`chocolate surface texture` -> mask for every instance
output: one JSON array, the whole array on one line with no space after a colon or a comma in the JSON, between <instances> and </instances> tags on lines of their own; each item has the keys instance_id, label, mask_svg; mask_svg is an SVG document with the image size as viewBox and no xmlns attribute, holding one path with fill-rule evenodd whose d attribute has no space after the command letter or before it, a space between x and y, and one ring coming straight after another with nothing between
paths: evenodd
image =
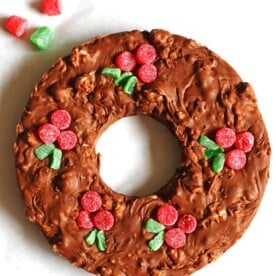
<instances>
[{"instance_id":1,"label":"chocolate surface texture","mask_svg":"<svg viewBox=\"0 0 276 276\"><path fill-rule=\"evenodd\" d=\"M240 238L249 225L257 210L264 192L269 173L270 146L266 129L257 106L255 95L250 85L242 80L234 70L225 61L208 49L189 39L161 30L154 30L150 32L131 31L96 38L75 48L69 56L58 59L49 71L44 74L34 89L17 128L17 139L14 147L18 182L26 207L26 213L29 220L37 224L50 243L54 251L68 259L72 263L98 275L189 275L217 258ZM182 158L174 176L166 185L154 194L141 198L119 194L113 191L104 183L99 174L100 157L95 150L97 140L102 132L111 124L121 118L137 114L146 114L165 124L175 136L179 142ZM220 174L215 174L211 169L210 163L205 159L202 146L197 142L201 134L212 137L217 129L225 126L229 127L238 132L251 131L255 138L255 144L252 151L247 154L247 166L238 172L225 167ZM101 74L101 69L105 67L114 67L114 57L123 50L134 51L142 43L151 43L157 51L157 57L154 63L158 71L158 79L149 85L138 81L133 95L124 94L121 86L115 86L113 79ZM173 250L165 244L156 252L150 250L146 244L153 235L144 230L146 220L154 215L157 208L167 202L175 206L180 213L191 213L198 219L197 230L188 236L186 246ZM67 110L72 116L71 130L77 134L78 142L73 150L64 151L61 168L57 170L49 169L47 158L41 162L34 155L34 149L41 144L37 134L37 126L47 122L51 112L59 108ZM105 252L99 252L96 246L87 246L83 238L88 231L77 226L76 219L80 209L79 198L87 190L95 190L102 196L104 209L112 212L115 218L115 223L112 229L106 232L107 246Z\"/></svg>"}]
</instances>

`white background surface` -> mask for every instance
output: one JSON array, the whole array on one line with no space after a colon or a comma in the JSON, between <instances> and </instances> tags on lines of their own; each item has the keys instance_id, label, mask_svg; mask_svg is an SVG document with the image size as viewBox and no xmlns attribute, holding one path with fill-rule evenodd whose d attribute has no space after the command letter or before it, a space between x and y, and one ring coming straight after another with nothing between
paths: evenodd
<instances>
[{"instance_id":1,"label":"white background surface","mask_svg":"<svg viewBox=\"0 0 276 276\"><path fill-rule=\"evenodd\" d=\"M72 266L66 261L52 253L46 241L37 228L25 219L23 205L16 184L12 149L15 135L15 125L20 117L31 90L43 72L47 70L57 57L67 55L73 46L98 34L104 34L137 28L142 29L163 28L182 35L193 38L206 45L225 59L237 70L244 80L251 82L256 92L261 110L269 132L272 148L275 148L276 132L274 121L276 110L274 101L276 72L276 51L275 34L276 18L273 0L251 1L223 1L219 0L205 1L152 1L148 0L130 1L63 0L63 15L55 17L47 17L38 11L39 1L23 0L0 0L0 240L0 275L84 276L89 274ZM240 241L215 262L194 274L198 276L269 275L276 275L275 257L274 250L276 245L275 222L276 199L275 176L275 159L272 158L270 181L258 213L250 227ZM123 131L133 133L131 139L123 140L123 145L128 145L121 159L114 163L125 164L129 152L134 164L140 162L139 179L141 186L152 179L157 172L163 170L158 167L155 156L158 152L158 147L163 148L169 143L176 152L170 136L164 130L149 120L134 119L125 121L104 137L100 149L107 149L108 141ZM16 39L4 30L3 26L5 18L13 14L19 15L29 20L31 30L38 26L47 25L54 29L56 38L51 48L44 52L37 51L28 41L28 35L22 39ZM114 178L117 186L128 179L135 168L126 164L119 167L110 168L110 172L117 170L118 177ZM144 167L140 157L135 158L137 152L146 152L155 142L159 143L145 158ZM176 159L169 155L171 151L165 151L160 157L166 158L170 169L175 167ZM155 137L164 137L159 142L154 141ZM158 130L158 136L153 132Z\"/></svg>"}]
</instances>

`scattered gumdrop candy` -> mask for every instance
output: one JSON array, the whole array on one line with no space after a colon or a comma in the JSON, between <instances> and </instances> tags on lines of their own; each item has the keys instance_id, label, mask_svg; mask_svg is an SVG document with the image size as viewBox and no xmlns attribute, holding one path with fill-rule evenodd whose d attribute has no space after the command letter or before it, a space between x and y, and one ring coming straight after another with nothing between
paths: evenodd
<instances>
[{"instance_id":1,"label":"scattered gumdrop candy","mask_svg":"<svg viewBox=\"0 0 276 276\"><path fill-rule=\"evenodd\" d=\"M41 7L41 9L42 13L46 14L50 16L57 15L61 14L61 4L60 0L42 0Z\"/></svg>"},{"instance_id":2,"label":"scattered gumdrop candy","mask_svg":"<svg viewBox=\"0 0 276 276\"><path fill-rule=\"evenodd\" d=\"M160 207L159 208L157 212L157 217L158 221L164 225L168 226L173 225L175 224L178 218L178 213L176 209L171 205L166 204Z\"/></svg>"},{"instance_id":3,"label":"scattered gumdrop candy","mask_svg":"<svg viewBox=\"0 0 276 276\"><path fill-rule=\"evenodd\" d=\"M152 45L145 43L146 44L141 44L138 48L136 52L135 58L136 56L136 61L140 64L147 64L152 63L155 59L157 54L155 49Z\"/></svg>"},{"instance_id":4,"label":"scattered gumdrop candy","mask_svg":"<svg viewBox=\"0 0 276 276\"><path fill-rule=\"evenodd\" d=\"M223 148L227 148L231 147L234 143L236 139L236 136L235 131L229 128L225 127L218 129L215 135L215 140L218 146L222 147Z\"/></svg>"},{"instance_id":5,"label":"scattered gumdrop candy","mask_svg":"<svg viewBox=\"0 0 276 276\"><path fill-rule=\"evenodd\" d=\"M112 227L114 223L114 218L111 212L103 210L96 213L93 219L94 226L101 230L110 230Z\"/></svg>"},{"instance_id":6,"label":"scattered gumdrop candy","mask_svg":"<svg viewBox=\"0 0 276 276\"><path fill-rule=\"evenodd\" d=\"M82 210L81 210L78 215L77 219L76 219L78 227L80 228L89 229L93 228L94 225L93 224L90 213L88 211Z\"/></svg>"},{"instance_id":7,"label":"scattered gumdrop candy","mask_svg":"<svg viewBox=\"0 0 276 276\"><path fill-rule=\"evenodd\" d=\"M225 162L228 167L235 170L239 170L243 168L246 164L246 155L243 150L238 149L234 149L226 153L226 158Z\"/></svg>"},{"instance_id":8,"label":"scattered gumdrop candy","mask_svg":"<svg viewBox=\"0 0 276 276\"><path fill-rule=\"evenodd\" d=\"M150 83L156 80L157 76L157 68L152 64L142 64L137 70L137 75L140 80L145 83Z\"/></svg>"},{"instance_id":9,"label":"scattered gumdrop candy","mask_svg":"<svg viewBox=\"0 0 276 276\"><path fill-rule=\"evenodd\" d=\"M197 226L197 221L195 217L193 215L189 214L183 214L179 219L177 224L178 228L180 228L183 232L188 234L194 232Z\"/></svg>"},{"instance_id":10,"label":"scattered gumdrop candy","mask_svg":"<svg viewBox=\"0 0 276 276\"><path fill-rule=\"evenodd\" d=\"M252 133L247 131L247 132L240 133L236 135L235 147L238 149L245 151L243 152L248 152L252 150L254 143L254 137Z\"/></svg>"},{"instance_id":11,"label":"scattered gumdrop candy","mask_svg":"<svg viewBox=\"0 0 276 276\"><path fill-rule=\"evenodd\" d=\"M17 37L21 37L26 31L28 27L28 21L25 19L21 17L14 15L11 16L6 19L5 26L5 28L12 34Z\"/></svg>"},{"instance_id":12,"label":"scattered gumdrop candy","mask_svg":"<svg viewBox=\"0 0 276 276\"><path fill-rule=\"evenodd\" d=\"M69 127L71 123L71 117L68 111L60 109L59 109L55 111L51 114L51 123L57 127L61 130L63 130Z\"/></svg>"},{"instance_id":13,"label":"scattered gumdrop candy","mask_svg":"<svg viewBox=\"0 0 276 276\"><path fill-rule=\"evenodd\" d=\"M62 131L58 137L57 138L57 142L60 149L65 150L70 150L74 148L77 142L77 137L75 133L72 131L68 130L66 131Z\"/></svg>"},{"instance_id":14,"label":"scattered gumdrop candy","mask_svg":"<svg viewBox=\"0 0 276 276\"><path fill-rule=\"evenodd\" d=\"M136 65L136 61L134 56L131 52L127 51L123 51L125 52L122 52L116 56L115 62L117 66L118 67L123 71L129 71L133 70Z\"/></svg>"},{"instance_id":15,"label":"scattered gumdrop candy","mask_svg":"<svg viewBox=\"0 0 276 276\"><path fill-rule=\"evenodd\" d=\"M39 49L41 50L45 50L48 49L54 38L54 34L52 30L48 27L46 26L42 26L32 33L30 37L31 42Z\"/></svg>"},{"instance_id":16,"label":"scattered gumdrop candy","mask_svg":"<svg viewBox=\"0 0 276 276\"><path fill-rule=\"evenodd\" d=\"M46 123L40 126L39 125L38 131L38 135L41 140L42 141L47 144L52 143L56 141L60 134L60 132L58 128L52 124Z\"/></svg>"},{"instance_id":17,"label":"scattered gumdrop candy","mask_svg":"<svg viewBox=\"0 0 276 276\"><path fill-rule=\"evenodd\" d=\"M98 192L92 191L86 191L88 192L84 193L80 200L81 205L83 209L89 212L94 212L100 209L102 205L102 201L101 197Z\"/></svg>"},{"instance_id":18,"label":"scattered gumdrop candy","mask_svg":"<svg viewBox=\"0 0 276 276\"><path fill-rule=\"evenodd\" d=\"M167 245L175 249L179 248L185 245L186 241L186 236L184 232L179 228L173 228L169 230L165 233L165 241Z\"/></svg>"}]
</instances>

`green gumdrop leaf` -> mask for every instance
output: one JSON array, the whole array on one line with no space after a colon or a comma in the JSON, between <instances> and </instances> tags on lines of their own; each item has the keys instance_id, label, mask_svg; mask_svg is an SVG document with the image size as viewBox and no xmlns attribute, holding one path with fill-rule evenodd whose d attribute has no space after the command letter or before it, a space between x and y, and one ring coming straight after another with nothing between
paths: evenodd
<instances>
[{"instance_id":1,"label":"green gumdrop leaf","mask_svg":"<svg viewBox=\"0 0 276 276\"><path fill-rule=\"evenodd\" d=\"M104 75L109 76L116 80L120 78L121 74L121 70L118 68L103 68L101 72Z\"/></svg>"},{"instance_id":2,"label":"green gumdrop leaf","mask_svg":"<svg viewBox=\"0 0 276 276\"><path fill-rule=\"evenodd\" d=\"M50 168L57 170L59 169L61 165L62 155L62 151L59 149L55 148L53 151L52 155L52 159L50 164Z\"/></svg>"},{"instance_id":3,"label":"green gumdrop leaf","mask_svg":"<svg viewBox=\"0 0 276 276\"><path fill-rule=\"evenodd\" d=\"M97 234L98 230L96 229L94 229L88 233L84 238L85 241L88 246L89 246L93 245L96 239Z\"/></svg>"},{"instance_id":4,"label":"green gumdrop leaf","mask_svg":"<svg viewBox=\"0 0 276 276\"><path fill-rule=\"evenodd\" d=\"M214 150L215 149L211 149L209 148L205 149L204 153L206 158L209 159L219 154L219 153L223 153L224 151L223 149L219 147L220 148L218 148Z\"/></svg>"},{"instance_id":5,"label":"green gumdrop leaf","mask_svg":"<svg viewBox=\"0 0 276 276\"><path fill-rule=\"evenodd\" d=\"M138 77L132 76L128 78L123 88L123 91L128 94L132 94L135 86L137 82L137 78Z\"/></svg>"},{"instance_id":6,"label":"green gumdrop leaf","mask_svg":"<svg viewBox=\"0 0 276 276\"><path fill-rule=\"evenodd\" d=\"M212 163L212 170L216 173L217 173L221 172L224 166L225 160L225 155L224 153L220 153L216 155Z\"/></svg>"},{"instance_id":7,"label":"green gumdrop leaf","mask_svg":"<svg viewBox=\"0 0 276 276\"><path fill-rule=\"evenodd\" d=\"M101 251L105 251L106 247L106 242L104 232L101 230L97 232L96 236L97 242L97 246L100 252Z\"/></svg>"},{"instance_id":8,"label":"green gumdrop leaf","mask_svg":"<svg viewBox=\"0 0 276 276\"><path fill-rule=\"evenodd\" d=\"M31 42L39 49L41 50L45 50L48 49L54 38L54 32L50 28L46 26L42 26L32 33L30 37Z\"/></svg>"},{"instance_id":9,"label":"green gumdrop leaf","mask_svg":"<svg viewBox=\"0 0 276 276\"><path fill-rule=\"evenodd\" d=\"M40 160L43 160L44 159L53 153L54 148L55 150L55 145L51 143L52 144L43 144L36 148L34 151L35 156Z\"/></svg>"},{"instance_id":10,"label":"green gumdrop leaf","mask_svg":"<svg viewBox=\"0 0 276 276\"><path fill-rule=\"evenodd\" d=\"M162 244L163 246L165 233L166 232L162 231L160 232L156 235L149 241L148 246L151 250L156 251L161 248Z\"/></svg>"},{"instance_id":11,"label":"green gumdrop leaf","mask_svg":"<svg viewBox=\"0 0 276 276\"><path fill-rule=\"evenodd\" d=\"M148 219L145 226L145 230L152 233L159 233L159 232L164 230L165 228L166 227L162 224L151 218L149 219Z\"/></svg>"},{"instance_id":12,"label":"green gumdrop leaf","mask_svg":"<svg viewBox=\"0 0 276 276\"><path fill-rule=\"evenodd\" d=\"M204 135L202 135L201 137L200 135L199 142L202 146L207 148L210 149L215 150L219 148L219 146L212 140L206 136Z\"/></svg>"},{"instance_id":13,"label":"green gumdrop leaf","mask_svg":"<svg viewBox=\"0 0 276 276\"><path fill-rule=\"evenodd\" d=\"M115 83L116 86L121 85L125 85L126 81L127 83L128 78L132 76L133 75L132 72L125 72L123 73L122 73L120 77L116 79L114 83Z\"/></svg>"}]
</instances>

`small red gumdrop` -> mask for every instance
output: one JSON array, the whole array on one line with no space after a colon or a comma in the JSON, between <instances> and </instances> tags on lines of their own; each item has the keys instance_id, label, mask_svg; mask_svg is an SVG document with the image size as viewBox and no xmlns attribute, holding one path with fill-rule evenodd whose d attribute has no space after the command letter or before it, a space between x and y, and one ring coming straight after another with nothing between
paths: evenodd
<instances>
[{"instance_id":1,"label":"small red gumdrop","mask_svg":"<svg viewBox=\"0 0 276 276\"><path fill-rule=\"evenodd\" d=\"M185 233L191 233L196 229L197 225L197 221L195 217L193 215L189 214L184 214L184 215L180 217L177 224L178 228L179 228Z\"/></svg>"},{"instance_id":2,"label":"small red gumdrop","mask_svg":"<svg viewBox=\"0 0 276 276\"><path fill-rule=\"evenodd\" d=\"M181 247L185 245L186 243L186 236L184 232L179 228L173 228L169 230L165 233L165 241L167 245L171 247L176 249Z\"/></svg>"},{"instance_id":3,"label":"small red gumdrop","mask_svg":"<svg viewBox=\"0 0 276 276\"><path fill-rule=\"evenodd\" d=\"M152 63L155 59L157 54L155 49L152 45L145 43L146 44L141 44L138 48L136 52L135 58L136 56L136 61L140 64L147 64Z\"/></svg>"},{"instance_id":4,"label":"small red gumdrop","mask_svg":"<svg viewBox=\"0 0 276 276\"><path fill-rule=\"evenodd\" d=\"M58 128L52 124L46 123L40 126L39 125L38 131L38 135L42 142L43 141L45 143L51 143L55 142L60 134L60 132Z\"/></svg>"},{"instance_id":5,"label":"small red gumdrop","mask_svg":"<svg viewBox=\"0 0 276 276\"><path fill-rule=\"evenodd\" d=\"M57 15L61 14L61 2L58 0L42 0L41 7L41 9L42 13L46 14L50 16Z\"/></svg>"},{"instance_id":6,"label":"small red gumdrop","mask_svg":"<svg viewBox=\"0 0 276 276\"><path fill-rule=\"evenodd\" d=\"M118 67L123 71L129 71L133 70L136 65L136 61L134 56L131 52L127 51L123 51L125 52L122 52L116 56L115 62L117 66Z\"/></svg>"},{"instance_id":7,"label":"small red gumdrop","mask_svg":"<svg viewBox=\"0 0 276 276\"><path fill-rule=\"evenodd\" d=\"M65 131L62 131L58 137L57 139L58 147L62 150L69 150L74 148L77 142L77 137L75 133L69 130Z\"/></svg>"},{"instance_id":8,"label":"small red gumdrop","mask_svg":"<svg viewBox=\"0 0 276 276\"><path fill-rule=\"evenodd\" d=\"M137 71L137 75L140 80L145 83L150 83L156 80L157 76L157 68L152 64L144 64L140 66Z\"/></svg>"},{"instance_id":9,"label":"small red gumdrop","mask_svg":"<svg viewBox=\"0 0 276 276\"><path fill-rule=\"evenodd\" d=\"M71 123L71 117L68 111L60 109L59 109L55 111L51 114L51 123L57 127L61 130L63 130L69 127Z\"/></svg>"},{"instance_id":10,"label":"small red gumdrop","mask_svg":"<svg viewBox=\"0 0 276 276\"><path fill-rule=\"evenodd\" d=\"M240 133L236 135L235 147L238 149L245 151L243 152L248 152L252 150L254 143L254 137L252 133L247 131L247 132Z\"/></svg>"},{"instance_id":11,"label":"small red gumdrop","mask_svg":"<svg viewBox=\"0 0 276 276\"><path fill-rule=\"evenodd\" d=\"M171 205L166 204L160 207L159 208L157 212L157 218L160 223L167 226L174 225L176 222L178 218L178 213L176 209Z\"/></svg>"},{"instance_id":12,"label":"small red gumdrop","mask_svg":"<svg viewBox=\"0 0 276 276\"><path fill-rule=\"evenodd\" d=\"M246 160L246 155L243 150L238 149L234 149L226 153L226 158L225 162L228 167L235 170L239 170L243 168L246 164L247 158Z\"/></svg>"},{"instance_id":13,"label":"small red gumdrop","mask_svg":"<svg viewBox=\"0 0 276 276\"><path fill-rule=\"evenodd\" d=\"M98 210L99 210L102 205L102 201L101 197L98 192L93 191L89 191L85 193L84 193L82 197L81 198L80 202L83 209L89 212L94 212Z\"/></svg>"},{"instance_id":14,"label":"small red gumdrop","mask_svg":"<svg viewBox=\"0 0 276 276\"><path fill-rule=\"evenodd\" d=\"M96 227L101 230L110 230L112 227L114 223L114 218L112 214L108 211L103 210L96 213L93 220L95 227Z\"/></svg>"},{"instance_id":15,"label":"small red gumdrop","mask_svg":"<svg viewBox=\"0 0 276 276\"><path fill-rule=\"evenodd\" d=\"M234 144L236 137L235 131L229 128L225 127L218 129L215 135L215 140L218 146L225 148L231 147Z\"/></svg>"},{"instance_id":16,"label":"small red gumdrop","mask_svg":"<svg viewBox=\"0 0 276 276\"><path fill-rule=\"evenodd\" d=\"M5 24L5 28L12 34L17 37L21 37L26 31L28 27L28 21L25 19L21 17L14 15L7 18Z\"/></svg>"},{"instance_id":17,"label":"small red gumdrop","mask_svg":"<svg viewBox=\"0 0 276 276\"><path fill-rule=\"evenodd\" d=\"M77 222L78 227L80 228L89 229L93 228L94 225L93 224L90 213L88 211L82 210L79 213L79 214L76 220Z\"/></svg>"}]
</instances>

